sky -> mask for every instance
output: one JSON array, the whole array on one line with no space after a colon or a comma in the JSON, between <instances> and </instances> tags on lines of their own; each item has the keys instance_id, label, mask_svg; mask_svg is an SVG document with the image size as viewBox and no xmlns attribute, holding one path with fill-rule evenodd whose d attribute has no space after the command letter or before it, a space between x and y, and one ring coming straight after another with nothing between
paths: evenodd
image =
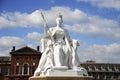
<instances>
[{"instance_id":1,"label":"sky","mask_svg":"<svg viewBox=\"0 0 120 80\"><path fill-rule=\"evenodd\" d=\"M44 26L43 28L44 22L41 16L41 12L43 13L49 27L55 27L56 25L55 19L56 19L59 12L63 15L63 28L67 29L68 32L71 38L72 39L76 39L79 41L80 45L78 48L78 55L81 62L84 62L88 60L92 60L97 62L100 63L120 63L120 11L120 0L0 0L0 56L10 56L9 52L10 52L13 46L15 46L17 50L18 49L27 46L31 47L35 49L39 45L40 47L40 39L42 39L44 35Z\"/></svg>"}]
</instances>

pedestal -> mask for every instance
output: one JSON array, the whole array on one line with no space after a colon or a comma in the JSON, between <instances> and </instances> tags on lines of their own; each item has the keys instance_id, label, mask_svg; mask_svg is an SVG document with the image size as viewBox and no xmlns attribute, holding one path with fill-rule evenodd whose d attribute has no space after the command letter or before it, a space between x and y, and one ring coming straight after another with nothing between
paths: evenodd
<instances>
[{"instance_id":1,"label":"pedestal","mask_svg":"<svg viewBox=\"0 0 120 80\"><path fill-rule=\"evenodd\" d=\"M72 76L70 75L75 76L79 76L77 75L81 76L86 75L82 73L84 72L80 70L72 70L62 69L64 70L60 69L62 70L57 69L59 70L55 69L53 70L48 70L46 74L46 76Z\"/></svg>"},{"instance_id":2,"label":"pedestal","mask_svg":"<svg viewBox=\"0 0 120 80\"><path fill-rule=\"evenodd\" d=\"M53 69L49 69L46 73L45 75L43 74L44 75L40 74L43 76L84 76L88 76L87 71L86 73L83 69L82 71L83 68L75 69L68 69L67 67L61 66L63 67L53 67Z\"/></svg>"},{"instance_id":3,"label":"pedestal","mask_svg":"<svg viewBox=\"0 0 120 80\"><path fill-rule=\"evenodd\" d=\"M72 76L40 76L36 77L38 76L32 77L30 77L29 80L94 80L94 78L89 76L85 77L83 76L74 76L70 75Z\"/></svg>"}]
</instances>

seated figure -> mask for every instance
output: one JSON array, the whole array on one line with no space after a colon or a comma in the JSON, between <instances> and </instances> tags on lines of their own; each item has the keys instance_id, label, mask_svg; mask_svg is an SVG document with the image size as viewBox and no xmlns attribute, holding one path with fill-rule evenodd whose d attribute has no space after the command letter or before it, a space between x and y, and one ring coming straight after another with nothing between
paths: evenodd
<instances>
[{"instance_id":1,"label":"seated figure","mask_svg":"<svg viewBox=\"0 0 120 80\"><path fill-rule=\"evenodd\" d=\"M58 18L56 20L57 26L52 28L50 28L48 29L46 34L44 38L41 41L41 52L43 53L39 62L39 64L34 74L34 76L38 76L45 75L49 69L53 69L53 67L65 67L69 70L70 69L78 69L78 67L80 67L80 63L79 59L77 55L77 46L79 46L79 42L76 40L74 40L70 39L70 37L67 32L67 29L66 31L63 27L62 29L62 24L63 20L62 19L62 15L59 14ZM83 68L79 68L82 69L86 70Z\"/></svg>"}]
</instances>

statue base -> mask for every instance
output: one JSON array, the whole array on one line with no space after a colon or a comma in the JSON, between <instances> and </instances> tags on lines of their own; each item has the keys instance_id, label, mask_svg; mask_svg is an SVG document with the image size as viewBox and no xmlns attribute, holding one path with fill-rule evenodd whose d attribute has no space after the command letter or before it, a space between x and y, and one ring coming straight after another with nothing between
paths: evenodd
<instances>
[{"instance_id":1,"label":"statue base","mask_svg":"<svg viewBox=\"0 0 120 80\"><path fill-rule=\"evenodd\" d=\"M45 75L46 76L72 76L70 75L75 76L87 76L87 75L83 73L86 73L82 70L78 69L75 70L71 69L66 68L68 67L63 66L61 67L53 67L53 69L49 69ZM41 76L45 76L43 75L45 74L41 75Z\"/></svg>"},{"instance_id":2,"label":"statue base","mask_svg":"<svg viewBox=\"0 0 120 80\"><path fill-rule=\"evenodd\" d=\"M30 77L29 80L94 80L94 78L89 76L83 77L85 76L74 76L70 75L72 76L40 76Z\"/></svg>"},{"instance_id":3,"label":"statue base","mask_svg":"<svg viewBox=\"0 0 120 80\"><path fill-rule=\"evenodd\" d=\"M70 70L69 71L67 67L63 66L61 67L53 67L53 68L48 70L46 74L42 74L39 76L34 76L29 78L29 80L93 80L95 79L91 76L87 76L89 75L83 74L85 73L82 69L81 67L81 71L79 67L79 69Z\"/></svg>"}]
</instances>

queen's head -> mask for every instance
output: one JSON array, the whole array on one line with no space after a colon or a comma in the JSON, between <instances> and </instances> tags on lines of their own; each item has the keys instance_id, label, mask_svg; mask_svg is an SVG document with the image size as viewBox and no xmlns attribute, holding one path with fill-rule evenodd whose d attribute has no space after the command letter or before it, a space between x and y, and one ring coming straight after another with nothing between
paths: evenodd
<instances>
[{"instance_id":1,"label":"queen's head","mask_svg":"<svg viewBox=\"0 0 120 80\"><path fill-rule=\"evenodd\" d=\"M58 17L56 19L57 26L61 27L63 20L62 19L62 15L59 13Z\"/></svg>"}]
</instances>

